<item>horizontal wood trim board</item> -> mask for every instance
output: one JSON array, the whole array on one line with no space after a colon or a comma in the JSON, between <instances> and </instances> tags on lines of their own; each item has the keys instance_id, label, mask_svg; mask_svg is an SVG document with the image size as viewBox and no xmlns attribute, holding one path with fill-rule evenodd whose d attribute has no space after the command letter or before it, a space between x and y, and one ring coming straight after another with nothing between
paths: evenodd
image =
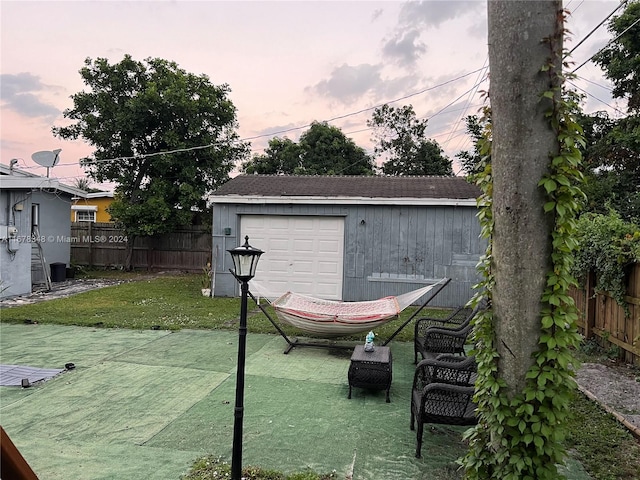
<instances>
[{"instance_id":1,"label":"horizontal wood trim board","mask_svg":"<svg viewBox=\"0 0 640 480\"><path fill-rule=\"evenodd\" d=\"M631 304L640 305L640 298L625 295L623 298L626 302ZM610 299L614 299L608 292L604 291L597 291L596 294L598 296L602 296Z\"/></svg>"},{"instance_id":2,"label":"horizontal wood trim board","mask_svg":"<svg viewBox=\"0 0 640 480\"><path fill-rule=\"evenodd\" d=\"M624 300L628 303L636 305L640 305L640 298L628 296L626 296L625 295Z\"/></svg>"},{"instance_id":3,"label":"horizontal wood trim board","mask_svg":"<svg viewBox=\"0 0 640 480\"><path fill-rule=\"evenodd\" d=\"M636 355L640 356L640 346L634 346L615 337L610 334L610 332L605 331L596 327L594 327L592 331L606 341L610 342Z\"/></svg>"}]
</instances>

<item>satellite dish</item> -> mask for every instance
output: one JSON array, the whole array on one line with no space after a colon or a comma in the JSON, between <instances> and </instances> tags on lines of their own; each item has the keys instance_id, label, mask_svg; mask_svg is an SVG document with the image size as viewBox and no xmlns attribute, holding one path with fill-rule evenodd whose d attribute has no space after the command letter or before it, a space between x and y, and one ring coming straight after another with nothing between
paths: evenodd
<instances>
[{"instance_id":1,"label":"satellite dish","mask_svg":"<svg viewBox=\"0 0 640 480\"><path fill-rule=\"evenodd\" d=\"M61 149L57 149L52 151L41 151L33 153L31 157L33 161L42 166L47 168L47 177L49 177L49 168L53 167L58 163L60 159L59 154L61 151Z\"/></svg>"},{"instance_id":2,"label":"satellite dish","mask_svg":"<svg viewBox=\"0 0 640 480\"><path fill-rule=\"evenodd\" d=\"M55 166L59 161L59 154L61 151L61 149L57 149L52 151L41 151L33 153L31 157L33 161L42 166L48 168Z\"/></svg>"}]
</instances>

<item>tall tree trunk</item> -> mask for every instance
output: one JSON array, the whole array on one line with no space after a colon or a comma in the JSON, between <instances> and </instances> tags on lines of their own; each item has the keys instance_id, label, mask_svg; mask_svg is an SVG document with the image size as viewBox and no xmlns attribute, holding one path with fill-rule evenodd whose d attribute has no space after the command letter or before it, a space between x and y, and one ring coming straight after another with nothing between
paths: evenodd
<instances>
[{"instance_id":1,"label":"tall tree trunk","mask_svg":"<svg viewBox=\"0 0 640 480\"><path fill-rule=\"evenodd\" d=\"M554 217L543 212L544 190L537 184L548 170L551 156L559 151L558 141L545 114L551 107L551 101L541 95L552 88L549 74L540 69L550 61L549 43L544 41L562 30L561 1L505 1L489 0L488 7L489 55L491 76L490 93L492 125L492 153L494 235L492 241L493 262L491 268L494 275L493 303L499 375L506 381L508 395L512 398L524 389L526 373L533 363L532 353L537 350L540 336L540 301L551 264L551 235Z\"/></svg>"}]
</instances>

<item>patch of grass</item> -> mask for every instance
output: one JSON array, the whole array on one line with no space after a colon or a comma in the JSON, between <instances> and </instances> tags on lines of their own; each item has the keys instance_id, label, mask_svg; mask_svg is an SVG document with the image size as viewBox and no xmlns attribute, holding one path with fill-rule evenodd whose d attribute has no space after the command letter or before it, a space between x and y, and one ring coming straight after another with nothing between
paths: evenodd
<instances>
[{"instance_id":1,"label":"patch of grass","mask_svg":"<svg viewBox=\"0 0 640 480\"><path fill-rule=\"evenodd\" d=\"M133 281L145 279L159 276L156 274L150 273L145 270L135 270L129 271L119 268L98 268L91 269L84 266L74 266L75 274L76 278L95 279L108 279L128 281Z\"/></svg>"},{"instance_id":2,"label":"patch of grass","mask_svg":"<svg viewBox=\"0 0 640 480\"><path fill-rule=\"evenodd\" d=\"M107 270L87 272L88 278L104 278L121 280L121 284L81 293L66 298L54 299L44 302L3 308L0 317L0 321L10 323L35 322L45 324L52 324L115 328L148 329L153 328L175 330L186 328L193 329L237 329L239 320L240 298L202 297L200 289L201 274L173 274L152 277L145 273ZM277 333L275 328L253 300L249 298L248 330L253 333ZM376 330L377 342L384 342L416 309L408 307L399 317ZM294 336L302 334L292 327L280 324L273 309L267 305L266 310L287 335ZM394 338L398 341L413 341L413 323ZM446 310L430 310L428 315L446 315ZM342 339L346 340L363 340L365 333Z\"/></svg>"},{"instance_id":3,"label":"patch of grass","mask_svg":"<svg viewBox=\"0 0 640 480\"><path fill-rule=\"evenodd\" d=\"M572 417L567 429L566 446L581 463L594 480L640 480L640 442L634 438L630 432L596 402L591 400L580 392L576 390L572 407ZM608 350L604 348L593 338L582 342L578 349L574 353L577 360L581 363L600 363L606 365L611 365L612 359Z\"/></svg>"},{"instance_id":4,"label":"patch of grass","mask_svg":"<svg viewBox=\"0 0 640 480\"><path fill-rule=\"evenodd\" d=\"M608 413L598 404L590 400L580 392L575 392L575 396L572 406L572 418L568 425L568 434L566 440L566 447L573 452L594 480L640 480L640 444L613 416Z\"/></svg>"},{"instance_id":5,"label":"patch of grass","mask_svg":"<svg viewBox=\"0 0 640 480\"><path fill-rule=\"evenodd\" d=\"M210 455L199 458L195 461L186 475L181 476L181 480L229 480L231 477L231 465L217 457ZM332 473L319 474L309 470L302 472L298 472L287 475L278 471L263 469L259 467L248 466L242 469L242 475L245 480L334 480L338 478L335 469ZM451 480L462 479L463 474L460 468L455 464L445 465L439 472L433 472L433 476L428 480Z\"/></svg>"},{"instance_id":6,"label":"patch of grass","mask_svg":"<svg viewBox=\"0 0 640 480\"><path fill-rule=\"evenodd\" d=\"M181 477L182 480L227 480L231 478L231 466L227 463L213 456L206 456L196 460L187 474ZM327 474L319 474L309 471L302 472L286 475L277 471L264 469L259 467L248 466L243 468L242 475L245 480L329 480L337 478L334 472Z\"/></svg>"},{"instance_id":7,"label":"patch of grass","mask_svg":"<svg viewBox=\"0 0 640 480\"><path fill-rule=\"evenodd\" d=\"M175 330L185 328L221 328L226 324L235 322L239 315L239 298L226 298L212 299L201 295L199 284L199 275L173 275L127 282L62 298L32 304L3 308L0 317L2 322L19 323L30 321L45 324L51 324L140 329L154 328Z\"/></svg>"}]
</instances>

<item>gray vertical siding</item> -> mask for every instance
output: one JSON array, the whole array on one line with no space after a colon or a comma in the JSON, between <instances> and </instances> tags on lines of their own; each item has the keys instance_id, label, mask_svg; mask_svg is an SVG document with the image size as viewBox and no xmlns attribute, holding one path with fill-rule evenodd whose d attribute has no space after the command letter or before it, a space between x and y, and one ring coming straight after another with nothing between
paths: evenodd
<instances>
[{"instance_id":1,"label":"gray vertical siding","mask_svg":"<svg viewBox=\"0 0 640 480\"><path fill-rule=\"evenodd\" d=\"M6 242L0 246L0 277L2 281L0 285L0 298L26 294L31 293L31 243L30 238L31 230L31 197L29 191L15 190L0 190L0 224L16 226L18 233L18 237L20 241L17 252L12 254L8 252ZM23 207L22 211L14 211L12 207L17 203L21 203Z\"/></svg>"},{"instance_id":2,"label":"gray vertical siding","mask_svg":"<svg viewBox=\"0 0 640 480\"><path fill-rule=\"evenodd\" d=\"M436 279L450 277L453 282L433 301L436 306L454 306L465 302L473 295L472 287L478 280L475 266L486 245L479 237L480 231L476 216L476 209L471 207L387 207L370 205L352 209L355 215L347 214L346 221L348 226L345 230L345 246L352 246L345 249L345 266L357 265L361 253L364 258L364 267L361 272L350 268L345 268L345 285L343 299L349 301L378 298L387 295L401 294L427 284ZM354 216L365 220L365 224L351 220Z\"/></svg>"},{"instance_id":3,"label":"gray vertical siding","mask_svg":"<svg viewBox=\"0 0 640 480\"><path fill-rule=\"evenodd\" d=\"M475 266L487 243L479 238L480 230L475 207L351 205L299 204L280 205L258 204L215 204L213 211L213 253L216 275L215 296L232 296L237 294L237 284L228 271L230 260L227 250L243 242L237 238L242 215L317 215L340 216L345 217L343 301L367 300L405 293L448 276L453 279L430 305L451 307L465 303L473 294L472 287L479 279ZM224 235L224 227L231 227L230 235Z\"/></svg>"},{"instance_id":4,"label":"gray vertical siding","mask_svg":"<svg viewBox=\"0 0 640 480\"><path fill-rule=\"evenodd\" d=\"M44 241L41 243L48 270L52 263L63 263L68 267L70 262L71 242L70 244L71 225L70 214L71 196L60 192L32 191L32 203L39 204L39 232ZM32 266L33 283L45 282L45 277L40 264L36 262ZM33 249L36 250L36 245L32 244Z\"/></svg>"}]
</instances>

